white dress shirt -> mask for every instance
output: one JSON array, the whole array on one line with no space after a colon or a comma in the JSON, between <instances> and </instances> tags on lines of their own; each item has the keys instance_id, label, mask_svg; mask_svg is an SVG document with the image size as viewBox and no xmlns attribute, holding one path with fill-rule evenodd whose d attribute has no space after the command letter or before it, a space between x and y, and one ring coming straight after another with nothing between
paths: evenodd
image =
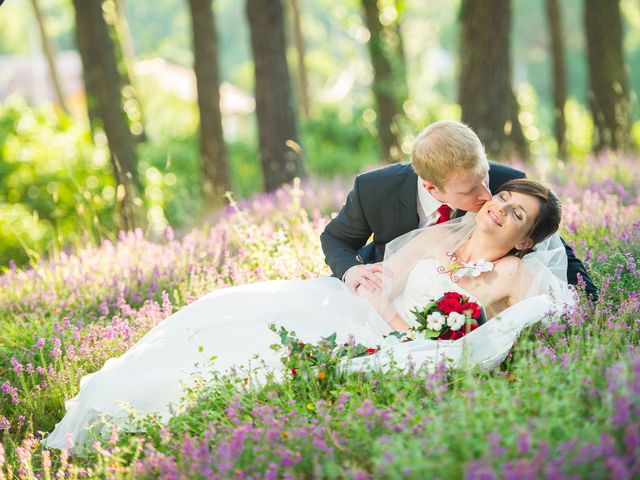
<instances>
[{"instance_id":1,"label":"white dress shirt","mask_svg":"<svg viewBox=\"0 0 640 480\"><path fill-rule=\"evenodd\" d=\"M422 179L418 176L417 199L417 207L419 219L418 228L423 228L435 224L440 216L438 209L443 204L437 200L424 188ZM453 218L455 214L455 209L450 206L452 210L450 218Z\"/></svg>"}]
</instances>

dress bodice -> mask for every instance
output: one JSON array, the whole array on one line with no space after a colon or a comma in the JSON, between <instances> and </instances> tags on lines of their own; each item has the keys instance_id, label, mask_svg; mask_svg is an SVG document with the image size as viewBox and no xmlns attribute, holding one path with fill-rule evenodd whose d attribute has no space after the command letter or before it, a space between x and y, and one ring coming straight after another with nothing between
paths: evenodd
<instances>
[{"instance_id":1,"label":"dress bodice","mask_svg":"<svg viewBox=\"0 0 640 480\"><path fill-rule=\"evenodd\" d=\"M472 301L478 301L472 295L461 287L456 283L452 281L448 274L439 273L438 269L441 265L435 258L426 258L417 262L409 274L404 289L393 301L395 309L410 326L418 325L411 311L416 307L421 308L431 301L439 299L444 293L454 291L464 295L469 296Z\"/></svg>"}]
</instances>

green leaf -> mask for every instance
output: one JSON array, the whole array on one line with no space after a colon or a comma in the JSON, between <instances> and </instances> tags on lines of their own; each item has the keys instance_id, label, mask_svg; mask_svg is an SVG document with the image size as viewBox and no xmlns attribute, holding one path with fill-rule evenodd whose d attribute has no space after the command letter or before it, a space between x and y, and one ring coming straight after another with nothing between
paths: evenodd
<instances>
[{"instance_id":1,"label":"green leaf","mask_svg":"<svg viewBox=\"0 0 640 480\"><path fill-rule=\"evenodd\" d=\"M391 336L395 337L399 339L406 337L407 333L405 332L404 332L395 331L391 332L387 335L383 336L383 338L386 338Z\"/></svg>"},{"instance_id":2,"label":"green leaf","mask_svg":"<svg viewBox=\"0 0 640 480\"><path fill-rule=\"evenodd\" d=\"M427 329L422 331L424 335L425 338L434 339L432 338L437 338L441 333L440 331L436 331Z\"/></svg>"}]
</instances>

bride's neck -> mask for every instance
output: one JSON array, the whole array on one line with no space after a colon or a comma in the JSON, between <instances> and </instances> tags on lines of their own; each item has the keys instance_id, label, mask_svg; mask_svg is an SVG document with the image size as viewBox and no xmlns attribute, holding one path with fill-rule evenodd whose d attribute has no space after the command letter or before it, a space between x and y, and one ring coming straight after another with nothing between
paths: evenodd
<instances>
[{"instance_id":1,"label":"bride's neck","mask_svg":"<svg viewBox=\"0 0 640 480\"><path fill-rule=\"evenodd\" d=\"M474 260L483 259L492 262L496 261L505 256L508 252L504 246L496 245L495 238L487 236L476 230L472 235L458 250L458 260L465 262L469 262Z\"/></svg>"}]
</instances>

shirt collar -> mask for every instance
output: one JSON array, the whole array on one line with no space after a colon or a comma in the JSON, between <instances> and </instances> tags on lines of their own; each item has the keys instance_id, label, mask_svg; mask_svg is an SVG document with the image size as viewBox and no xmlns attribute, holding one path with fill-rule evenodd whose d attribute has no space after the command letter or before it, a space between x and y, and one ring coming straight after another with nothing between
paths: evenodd
<instances>
[{"instance_id":1,"label":"shirt collar","mask_svg":"<svg viewBox=\"0 0 640 480\"><path fill-rule=\"evenodd\" d=\"M424 188L422 179L418 176L418 204L419 208L422 208L425 218L427 218L434 214L443 203L442 203L437 200Z\"/></svg>"}]
</instances>

